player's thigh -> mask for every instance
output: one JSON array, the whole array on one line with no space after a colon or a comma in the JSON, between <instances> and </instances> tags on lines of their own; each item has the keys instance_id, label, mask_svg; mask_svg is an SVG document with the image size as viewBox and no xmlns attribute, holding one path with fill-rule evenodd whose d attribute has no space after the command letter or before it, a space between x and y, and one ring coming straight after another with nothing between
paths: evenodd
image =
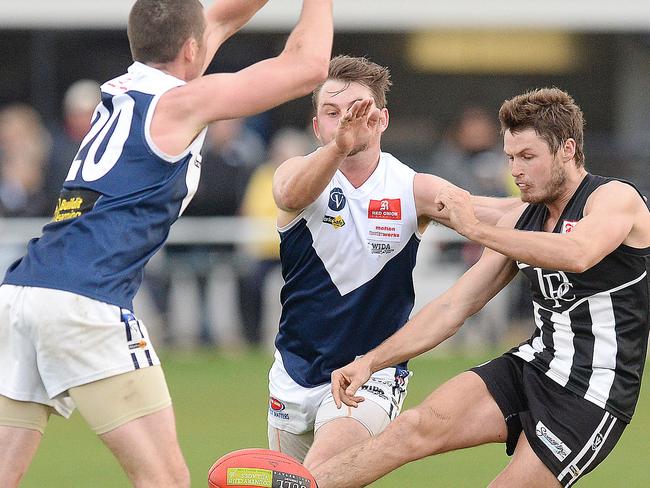
<instances>
[{"instance_id":1,"label":"player's thigh","mask_svg":"<svg viewBox=\"0 0 650 488\"><path fill-rule=\"evenodd\" d=\"M488 488L506 488L515 487L538 488L559 488L561 485L558 480L548 467L544 464L533 450L528 442L526 435L522 432L517 443L513 457L508 465L493 481Z\"/></svg>"},{"instance_id":2,"label":"player's thigh","mask_svg":"<svg viewBox=\"0 0 650 488\"><path fill-rule=\"evenodd\" d=\"M286 430L280 429L268 423L268 436L269 448L289 455L302 462L303 462L314 441L314 434L312 430L299 434L292 433Z\"/></svg>"},{"instance_id":3,"label":"player's thigh","mask_svg":"<svg viewBox=\"0 0 650 488\"><path fill-rule=\"evenodd\" d=\"M186 486L189 482L189 476L177 441L175 421L170 398L162 370L159 366L152 366L100 380L70 389L70 394L81 414L91 427L114 454L135 486L145 483L154 483L158 486Z\"/></svg>"},{"instance_id":4,"label":"player's thigh","mask_svg":"<svg viewBox=\"0 0 650 488\"><path fill-rule=\"evenodd\" d=\"M507 435L507 428L503 415L483 381L475 372L467 371L451 379L439 387L419 405L401 414L388 429L392 430L403 429L404 436L414 436L414 442L420 443L419 449L423 451L422 455L434 454L494 442L505 442Z\"/></svg>"},{"instance_id":5,"label":"player's thigh","mask_svg":"<svg viewBox=\"0 0 650 488\"><path fill-rule=\"evenodd\" d=\"M169 406L162 409L126 423L100 436L102 440L116 457L127 474L135 487L144 486L148 487L155 486L159 488L169 487L180 488L189 487L190 480L189 472L184 460L177 440L173 408Z\"/></svg>"},{"instance_id":6,"label":"player's thigh","mask_svg":"<svg viewBox=\"0 0 650 488\"><path fill-rule=\"evenodd\" d=\"M113 376L69 389L69 393L80 413L94 432L100 435L111 431L136 419L161 410L171 405L171 400L162 369L160 365L156 365Z\"/></svg>"},{"instance_id":7,"label":"player's thigh","mask_svg":"<svg viewBox=\"0 0 650 488\"><path fill-rule=\"evenodd\" d=\"M48 421L53 409L48 405L33 402L19 401L9 398L0 394L0 426L2 426L35 431L43 434Z\"/></svg>"},{"instance_id":8,"label":"player's thigh","mask_svg":"<svg viewBox=\"0 0 650 488\"><path fill-rule=\"evenodd\" d=\"M334 402L325 402L318 411L315 426L314 442L304 462L305 466L312 468L327 460L345 449L382 432L390 422L390 417L381 405L370 399L366 399L355 408L344 405L339 409Z\"/></svg>"}]
</instances>

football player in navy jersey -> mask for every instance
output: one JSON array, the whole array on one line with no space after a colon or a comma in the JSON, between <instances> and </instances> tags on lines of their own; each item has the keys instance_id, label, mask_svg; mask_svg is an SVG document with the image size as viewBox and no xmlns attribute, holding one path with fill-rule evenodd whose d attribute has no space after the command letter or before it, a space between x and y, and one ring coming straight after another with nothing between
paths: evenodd
<instances>
[{"instance_id":1,"label":"football player in navy jersey","mask_svg":"<svg viewBox=\"0 0 650 488\"><path fill-rule=\"evenodd\" d=\"M322 146L310 154L289 159L276 170L273 185L274 196L279 210L277 225L281 236L281 260L285 284L281 293L282 309L274 363L270 372L268 422L269 446L303 460L307 467L316 466L341 450L383 430L399 412L406 392L409 375L405 362L397 361L377 372L361 390L368 400L359 408L348 412L337 409L330 392L330 373L375 347L406 323L414 303L413 270L421 235L432 220L445 223L445 216L435 203L435 196L448 182L433 175L418 173L381 149L381 137L389 122L386 96L390 83L389 70L365 58L338 56L331 60L328 79L313 92L314 118L312 127ZM518 200L472 197L480 218L494 222Z\"/></svg>"},{"instance_id":2,"label":"football player in navy jersey","mask_svg":"<svg viewBox=\"0 0 650 488\"><path fill-rule=\"evenodd\" d=\"M529 339L496 359L460 374L438 388L422 404L401 414L381 435L350 448L313 470L320 488L348 488L364 486L404 464L422 457L488 443L504 443L512 460L489 487L555 488L572 486L593 469L612 451L635 410L647 350L649 321L650 213L642 194L629 182L590 174L584 167L582 111L567 93L555 88L530 91L504 102L499 113L510 170L525 204L505 215L496 227L477 220L466 191L446 186L435 200L450 212L450 223L459 233L487 247L478 263L465 273L452 288L422 309L407 325L374 350L332 374L333 395L338 405L356 406L364 400L356 391L377 370L427 351L455 333L463 323L521 271L530 280L536 328Z\"/></svg>"},{"instance_id":3,"label":"football player in navy jersey","mask_svg":"<svg viewBox=\"0 0 650 488\"><path fill-rule=\"evenodd\" d=\"M16 487L34 456L51 413L69 416L75 407L114 454L135 487L187 487L190 478L176 438L174 415L163 373L145 327L133 313L132 300L140 284L144 265L165 241L172 223L179 217L196 190L201 163L200 150L208 123L258 113L310 92L326 76L332 41L332 0L303 0L301 16L280 54L234 73L202 75L220 45L266 4L266 0L219 0L206 10L198 0L136 0L129 15L128 34L134 62L128 72L103 84L100 104L95 111L91 127L71 165L51 222L44 227L42 236L29 242L26 255L9 267L0 290L0 485Z\"/></svg>"}]
</instances>

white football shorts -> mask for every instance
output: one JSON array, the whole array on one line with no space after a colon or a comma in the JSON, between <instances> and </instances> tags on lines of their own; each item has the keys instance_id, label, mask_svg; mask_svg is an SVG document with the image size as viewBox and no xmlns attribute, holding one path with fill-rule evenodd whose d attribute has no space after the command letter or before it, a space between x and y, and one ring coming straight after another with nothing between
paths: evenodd
<instances>
[{"instance_id":1,"label":"white football shorts","mask_svg":"<svg viewBox=\"0 0 650 488\"><path fill-rule=\"evenodd\" d=\"M354 418L363 424L373 436L379 434L399 413L407 393L408 377L396 378L396 368L387 368L373 374L370 380L358 390L357 394L367 399L356 408L349 408L344 406L340 409L336 408L331 391L331 383L327 383L313 388L306 388L296 383L285 370L280 353L276 350L274 363L269 373L269 385L270 397L268 415L268 423L272 427L298 435L317 430L326 423L337 418L346 417Z\"/></svg>"},{"instance_id":2,"label":"white football shorts","mask_svg":"<svg viewBox=\"0 0 650 488\"><path fill-rule=\"evenodd\" d=\"M69 417L76 406L66 391L70 388L138 369L160 364L145 327L130 311L86 297L65 291L44 288L1 285L0 293L0 394L15 400L40 403L51 406L62 416Z\"/></svg>"}]
</instances>

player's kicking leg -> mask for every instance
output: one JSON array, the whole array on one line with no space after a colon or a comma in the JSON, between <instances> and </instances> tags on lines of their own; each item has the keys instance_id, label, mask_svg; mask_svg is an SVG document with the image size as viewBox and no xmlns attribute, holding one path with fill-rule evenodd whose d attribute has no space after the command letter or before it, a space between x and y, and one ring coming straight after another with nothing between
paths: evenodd
<instances>
[{"instance_id":1,"label":"player's kicking leg","mask_svg":"<svg viewBox=\"0 0 650 488\"><path fill-rule=\"evenodd\" d=\"M94 432L96 432L119 461L134 486L138 488L184 488L190 486L189 473L178 444L176 433L174 414L161 366L151 366L70 389L70 394L81 414Z\"/></svg>"},{"instance_id":2,"label":"player's kicking leg","mask_svg":"<svg viewBox=\"0 0 650 488\"><path fill-rule=\"evenodd\" d=\"M445 383L430 395L422 404L401 414L378 436L356 445L312 470L320 488L355 488L365 486L408 462L438 453L494 442L505 442L507 435L507 427L501 411L479 376L472 372L465 372Z\"/></svg>"}]
</instances>

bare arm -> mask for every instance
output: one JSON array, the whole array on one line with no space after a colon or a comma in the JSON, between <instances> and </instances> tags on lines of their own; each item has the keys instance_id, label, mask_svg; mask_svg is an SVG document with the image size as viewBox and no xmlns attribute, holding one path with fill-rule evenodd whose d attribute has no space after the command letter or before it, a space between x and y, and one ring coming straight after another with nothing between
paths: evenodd
<instances>
[{"instance_id":1,"label":"bare arm","mask_svg":"<svg viewBox=\"0 0 650 488\"><path fill-rule=\"evenodd\" d=\"M433 220L446 226L450 227L449 213L436 199L439 192L451 183L440 177L424 173L417 173L414 179L414 192L418 217L421 231ZM471 202L474 208L475 214L480 221L491 224L496 224L505 214L521 205L521 200L514 198L500 198L471 195Z\"/></svg>"},{"instance_id":2,"label":"bare arm","mask_svg":"<svg viewBox=\"0 0 650 488\"><path fill-rule=\"evenodd\" d=\"M517 260L533 266L578 273L589 269L627 240L633 228L638 210L642 203L640 197L633 188L626 184L618 182L610 182L596 190L590 197L585 208L584 216L570 233L560 234L545 232L530 232L492 226L479 222L474 215L466 193L450 187L441 192L440 200L449 210L453 227L460 233L472 240Z\"/></svg>"},{"instance_id":3,"label":"bare arm","mask_svg":"<svg viewBox=\"0 0 650 488\"><path fill-rule=\"evenodd\" d=\"M327 75L333 35L332 12L332 0L304 0L300 19L288 38L283 51L276 57L264 60L235 73L224 73L202 76L182 86L173 89L163 95L156 109L151 129L154 139L164 151L174 154L182 152L203 128L212 121L246 116L264 111L308 93L316 87Z\"/></svg>"},{"instance_id":4,"label":"bare arm","mask_svg":"<svg viewBox=\"0 0 650 488\"><path fill-rule=\"evenodd\" d=\"M488 224L495 225L507 213L521 206L522 202L519 198L509 197L511 198L481 196L471 195L471 202L474 208L475 214L480 221Z\"/></svg>"},{"instance_id":5,"label":"bare arm","mask_svg":"<svg viewBox=\"0 0 650 488\"><path fill-rule=\"evenodd\" d=\"M375 107L372 99L357 100L340 119L335 137L333 141L306 156L291 158L279 166L275 173L273 183L273 193L276 204L281 212L278 222L280 226L292 220L294 216L316 200L333 177L340 165L356 145L370 136L379 119L379 110Z\"/></svg>"},{"instance_id":6,"label":"bare arm","mask_svg":"<svg viewBox=\"0 0 650 488\"><path fill-rule=\"evenodd\" d=\"M358 388L365 383L373 372L414 357L433 348L456 333L466 319L478 311L495 295L510 282L517 272L517 268L512 260L487 248L480 260L461 277L450 289L420 310L406 325L376 348L348 365L332 373L332 392L338 407L343 403L355 407L362 398L353 396ZM503 218L500 224L513 226L519 213L513 213Z\"/></svg>"},{"instance_id":7,"label":"bare arm","mask_svg":"<svg viewBox=\"0 0 650 488\"><path fill-rule=\"evenodd\" d=\"M206 38L207 48L206 59L203 71L207 68L219 47L230 37L244 26L269 0L217 0L205 11L206 23Z\"/></svg>"}]
</instances>

